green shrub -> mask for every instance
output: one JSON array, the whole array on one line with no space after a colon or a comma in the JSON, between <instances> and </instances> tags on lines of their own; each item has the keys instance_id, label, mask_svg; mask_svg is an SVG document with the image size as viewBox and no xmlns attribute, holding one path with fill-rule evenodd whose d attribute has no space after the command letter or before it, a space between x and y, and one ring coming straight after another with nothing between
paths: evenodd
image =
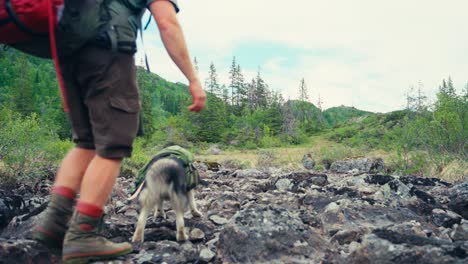
<instances>
[{"instance_id":1,"label":"green shrub","mask_svg":"<svg viewBox=\"0 0 468 264\"><path fill-rule=\"evenodd\" d=\"M315 164L314 170L319 171L324 171L325 169L325 167L321 164L317 164L316 166Z\"/></svg>"},{"instance_id":2,"label":"green shrub","mask_svg":"<svg viewBox=\"0 0 468 264\"><path fill-rule=\"evenodd\" d=\"M26 117L22 117L10 111L3 110L1 120L4 125L0 129L0 158L3 164L2 177L4 181L16 181L31 184L47 176L52 178L55 173L60 161L73 144L68 141L61 141L56 134L52 133L45 125L41 125L35 112Z\"/></svg>"},{"instance_id":3,"label":"green shrub","mask_svg":"<svg viewBox=\"0 0 468 264\"><path fill-rule=\"evenodd\" d=\"M282 145L281 141L279 138L272 136L265 136L260 139L260 146L264 148L279 147Z\"/></svg>"},{"instance_id":4,"label":"green shrub","mask_svg":"<svg viewBox=\"0 0 468 264\"><path fill-rule=\"evenodd\" d=\"M341 127L343 128L338 128L333 131L329 136L329 139L337 142L341 142L354 136L358 133L358 130L356 128L352 127Z\"/></svg>"},{"instance_id":5,"label":"green shrub","mask_svg":"<svg viewBox=\"0 0 468 264\"><path fill-rule=\"evenodd\" d=\"M145 140L141 138L137 138L134 142L133 146L132 157L124 159L121 171L121 175L129 177L135 177L140 169L148 162L149 162L152 157L158 150L154 149L154 151L146 150L153 153L152 155L145 152L144 147Z\"/></svg>"},{"instance_id":6,"label":"green shrub","mask_svg":"<svg viewBox=\"0 0 468 264\"><path fill-rule=\"evenodd\" d=\"M257 149L258 147L256 143L252 141L248 141L244 143L243 144L243 148L250 150Z\"/></svg>"}]
</instances>

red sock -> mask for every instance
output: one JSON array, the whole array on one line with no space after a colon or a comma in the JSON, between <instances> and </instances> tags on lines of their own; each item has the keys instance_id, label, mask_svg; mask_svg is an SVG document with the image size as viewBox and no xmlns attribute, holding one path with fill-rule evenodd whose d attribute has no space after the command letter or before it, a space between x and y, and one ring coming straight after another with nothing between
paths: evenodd
<instances>
[{"instance_id":1,"label":"red sock","mask_svg":"<svg viewBox=\"0 0 468 264\"><path fill-rule=\"evenodd\" d=\"M51 194L55 194L61 196L70 200L74 200L76 196L76 192L72 189L64 186L54 186L52 190L51 189Z\"/></svg>"},{"instance_id":2,"label":"red sock","mask_svg":"<svg viewBox=\"0 0 468 264\"><path fill-rule=\"evenodd\" d=\"M80 201L78 201L76 208L76 210L80 213L94 218L98 218L102 216L103 212L103 210L101 207L88 203Z\"/></svg>"}]
</instances>

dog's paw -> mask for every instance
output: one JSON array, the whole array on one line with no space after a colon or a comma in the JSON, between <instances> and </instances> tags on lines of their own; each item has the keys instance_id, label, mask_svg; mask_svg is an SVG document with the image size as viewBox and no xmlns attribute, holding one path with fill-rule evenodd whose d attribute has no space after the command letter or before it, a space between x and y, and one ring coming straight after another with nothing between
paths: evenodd
<instances>
[{"instance_id":1,"label":"dog's paw","mask_svg":"<svg viewBox=\"0 0 468 264\"><path fill-rule=\"evenodd\" d=\"M154 215L154 219L158 219L156 218L161 217L163 219L167 219L166 214L164 211L155 211L153 217Z\"/></svg>"},{"instance_id":2,"label":"dog's paw","mask_svg":"<svg viewBox=\"0 0 468 264\"><path fill-rule=\"evenodd\" d=\"M176 237L177 241L184 241L188 240L188 236L186 232L183 230L181 230L177 232L177 236Z\"/></svg>"},{"instance_id":3,"label":"dog's paw","mask_svg":"<svg viewBox=\"0 0 468 264\"><path fill-rule=\"evenodd\" d=\"M144 236L141 234L139 234L135 233L132 238L132 242L139 242L143 243L144 241Z\"/></svg>"},{"instance_id":4,"label":"dog's paw","mask_svg":"<svg viewBox=\"0 0 468 264\"><path fill-rule=\"evenodd\" d=\"M160 210L160 217L164 219L167 219L166 213L162 210L161 212Z\"/></svg>"},{"instance_id":5,"label":"dog's paw","mask_svg":"<svg viewBox=\"0 0 468 264\"><path fill-rule=\"evenodd\" d=\"M196 210L192 210L191 212L192 216L196 218L200 218L204 216L203 215L200 211Z\"/></svg>"}]
</instances>

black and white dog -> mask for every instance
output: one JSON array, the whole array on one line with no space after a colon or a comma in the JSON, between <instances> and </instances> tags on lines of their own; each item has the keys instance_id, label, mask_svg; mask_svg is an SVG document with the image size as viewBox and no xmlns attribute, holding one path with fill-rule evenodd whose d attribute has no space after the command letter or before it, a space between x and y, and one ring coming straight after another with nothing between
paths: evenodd
<instances>
[{"instance_id":1,"label":"black and white dog","mask_svg":"<svg viewBox=\"0 0 468 264\"><path fill-rule=\"evenodd\" d=\"M188 236L184 229L184 213L188 202L190 206L191 212L194 217L201 217L202 213L197 208L194 197L195 189L187 191L186 175L183 162L177 158L171 157L159 159L149 167L145 176L145 180L138 188L134 195L128 199L131 200L138 196L142 208L139 217L135 232L132 239L133 242L139 241L144 242L144 231L148 215L153 208L155 219L159 214L164 218L166 218L163 206L163 200L170 200L173 208L176 214L177 241L183 241L188 239Z\"/></svg>"}]
</instances>

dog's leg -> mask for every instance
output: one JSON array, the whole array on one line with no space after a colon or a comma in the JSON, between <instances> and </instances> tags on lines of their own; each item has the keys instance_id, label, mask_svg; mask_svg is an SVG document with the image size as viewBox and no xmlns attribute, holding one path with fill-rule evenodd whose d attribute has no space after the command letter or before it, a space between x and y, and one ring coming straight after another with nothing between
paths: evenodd
<instances>
[{"instance_id":1,"label":"dog's leg","mask_svg":"<svg viewBox=\"0 0 468 264\"><path fill-rule=\"evenodd\" d=\"M163 199L158 199L158 200L155 204L157 205L154 208L154 218L157 218L159 214L163 219L166 219L166 216L163 205Z\"/></svg>"},{"instance_id":2,"label":"dog's leg","mask_svg":"<svg viewBox=\"0 0 468 264\"><path fill-rule=\"evenodd\" d=\"M138 242L136 241L144 242L144 231L146 224L150 208L151 208L147 190L145 190L141 193L140 198L141 196L140 202L142 206L140 214L138 220L135 232L132 239L133 242Z\"/></svg>"},{"instance_id":3,"label":"dog's leg","mask_svg":"<svg viewBox=\"0 0 468 264\"><path fill-rule=\"evenodd\" d=\"M193 217L202 217L203 215L197 208L197 206L195 200L195 193L194 195L195 190L193 188L188 194L191 211Z\"/></svg>"},{"instance_id":4,"label":"dog's leg","mask_svg":"<svg viewBox=\"0 0 468 264\"><path fill-rule=\"evenodd\" d=\"M178 194L174 194L171 198L172 206L176 214L176 225L177 233L176 237L177 241L184 241L188 239L188 235L185 233L184 214L184 205L177 195Z\"/></svg>"}]
</instances>

